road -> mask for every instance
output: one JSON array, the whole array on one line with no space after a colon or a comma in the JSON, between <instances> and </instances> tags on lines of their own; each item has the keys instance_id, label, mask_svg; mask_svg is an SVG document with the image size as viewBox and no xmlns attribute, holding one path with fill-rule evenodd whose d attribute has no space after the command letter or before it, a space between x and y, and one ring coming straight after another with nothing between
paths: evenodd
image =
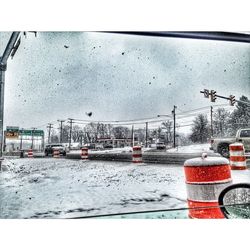
<instances>
[{"instance_id":1,"label":"road","mask_svg":"<svg viewBox=\"0 0 250 250\"><path fill-rule=\"evenodd\" d=\"M148 150L150 151L143 152L142 155L143 162L148 163L152 163L173 164L183 164L186 160L191 158L200 157L202 153L180 153L172 152L170 153L163 150ZM113 161L118 161L131 162L132 160L132 151L130 152L123 152L103 151L105 152L99 151L90 151L89 154L89 159L92 160ZM81 157L81 151L79 150L72 151L68 153L67 154L67 158L72 159L80 159ZM207 152L208 156L217 156L219 155L212 152Z\"/></svg>"}]
</instances>

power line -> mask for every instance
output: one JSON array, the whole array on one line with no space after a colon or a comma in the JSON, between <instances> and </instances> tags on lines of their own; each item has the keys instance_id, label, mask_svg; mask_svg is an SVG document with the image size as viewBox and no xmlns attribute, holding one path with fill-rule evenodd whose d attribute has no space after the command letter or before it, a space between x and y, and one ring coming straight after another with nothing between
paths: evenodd
<instances>
[{"instance_id":1,"label":"power line","mask_svg":"<svg viewBox=\"0 0 250 250\"><path fill-rule=\"evenodd\" d=\"M98 123L114 125L125 125L123 126L136 125L145 124L145 122L147 122L151 124L156 123L160 123L166 121L167 119L160 118L160 116L156 116L158 117L152 117L136 119L124 120L109 120L111 121L106 120L92 121L80 119L77 119L71 118L72 124L77 124L86 125L92 123ZM191 110L183 111L179 113L176 113L176 117L177 119L181 119L190 118L197 115L201 113L201 111L208 110L212 107L210 106L207 106L203 107ZM213 107L231 107L227 104L216 104L218 105L213 105ZM167 114L165 115L161 115L169 119L173 119L171 114ZM48 123L37 126L35 127L39 128L44 126Z\"/></svg>"},{"instance_id":2,"label":"power line","mask_svg":"<svg viewBox=\"0 0 250 250\"><path fill-rule=\"evenodd\" d=\"M148 121L149 122L151 121L149 120L158 121L154 119L156 119L159 117L150 117L148 118L133 119L127 120L111 120L109 121L105 120L93 121L78 119L72 119L75 121L79 121L85 123L100 123L107 124L105 123L112 124L127 124L127 122L129 126L131 122L135 123L139 122L144 123ZM169 118L171 118L171 116L169 113Z\"/></svg>"}]
</instances>

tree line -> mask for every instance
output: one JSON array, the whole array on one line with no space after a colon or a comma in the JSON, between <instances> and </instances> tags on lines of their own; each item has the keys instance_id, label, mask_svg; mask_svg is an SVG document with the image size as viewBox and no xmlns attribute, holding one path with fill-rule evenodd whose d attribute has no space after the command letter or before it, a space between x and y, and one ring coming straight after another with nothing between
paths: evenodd
<instances>
[{"instance_id":1,"label":"tree line","mask_svg":"<svg viewBox=\"0 0 250 250\"><path fill-rule=\"evenodd\" d=\"M177 145L187 145L191 143L204 143L209 141L212 135L214 137L235 136L236 132L239 128L243 128L250 127L250 108L248 105L241 103L237 103L236 108L231 112L223 108L216 109L213 114L213 119L212 123L213 131L211 131L211 122L206 114L200 114L195 117L191 126L191 134L187 135L177 132L176 131ZM77 142L81 144L92 143L96 143L101 138L128 139L132 139L132 134L134 131L134 140L140 143L145 143L146 137L146 128L137 128L132 131L132 126L116 126L109 124L95 123L91 122L83 127L77 124L72 127L72 142ZM171 146L173 142L173 121L169 120L161 123L160 127L153 129L148 129L148 144L160 141ZM62 128L62 143L68 143L70 134L70 126L66 124ZM51 142L54 143L60 142L60 129L53 129L51 135ZM246 96L243 96L239 99L244 102L250 102Z\"/></svg>"},{"instance_id":2,"label":"tree line","mask_svg":"<svg viewBox=\"0 0 250 250\"><path fill-rule=\"evenodd\" d=\"M250 106L243 103L237 103L236 108L231 112L230 112L223 108L219 108L213 115L212 124L213 131L211 128L211 122L205 114L200 114L194 119L192 127L192 132L189 138L192 142L196 142L203 143L208 142L211 136L218 137L235 136L238 129L245 128L250 128ZM250 102L246 96L242 96L239 101Z\"/></svg>"}]
</instances>

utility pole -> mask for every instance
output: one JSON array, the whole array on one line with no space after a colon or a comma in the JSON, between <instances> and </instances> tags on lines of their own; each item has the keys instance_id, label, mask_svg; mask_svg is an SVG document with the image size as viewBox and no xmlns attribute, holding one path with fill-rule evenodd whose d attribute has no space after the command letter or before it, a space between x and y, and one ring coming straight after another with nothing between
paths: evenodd
<instances>
[{"instance_id":1,"label":"utility pole","mask_svg":"<svg viewBox=\"0 0 250 250\"><path fill-rule=\"evenodd\" d=\"M45 136L43 132L42 141L42 151L44 151L45 140L44 136Z\"/></svg>"},{"instance_id":2,"label":"utility pole","mask_svg":"<svg viewBox=\"0 0 250 250\"><path fill-rule=\"evenodd\" d=\"M48 143L49 145L51 143L50 139L51 141L51 133L52 125L54 124L49 123L47 127L48 129Z\"/></svg>"},{"instance_id":3,"label":"utility pole","mask_svg":"<svg viewBox=\"0 0 250 250\"><path fill-rule=\"evenodd\" d=\"M71 149L71 145L72 133L72 128L73 120L75 119L69 118L68 118L70 125L70 129L69 142L69 151Z\"/></svg>"},{"instance_id":4,"label":"utility pole","mask_svg":"<svg viewBox=\"0 0 250 250\"><path fill-rule=\"evenodd\" d=\"M7 69L7 61L10 55L11 55L12 59L14 55L17 50L19 45L20 45L20 38L18 41L18 39L20 32L13 32L4 51L4 52L0 58L0 170L1 172L2 155L3 151L4 135L3 127L4 119L4 94L5 76L5 72Z\"/></svg>"},{"instance_id":5,"label":"utility pole","mask_svg":"<svg viewBox=\"0 0 250 250\"><path fill-rule=\"evenodd\" d=\"M176 145L176 110L177 106L174 105L174 109L172 110L173 118L174 125L173 138L173 146L175 149Z\"/></svg>"},{"instance_id":6,"label":"utility pole","mask_svg":"<svg viewBox=\"0 0 250 250\"><path fill-rule=\"evenodd\" d=\"M34 143L34 136L33 132L37 129L33 127L32 130L32 140L31 149L33 149Z\"/></svg>"},{"instance_id":7,"label":"utility pole","mask_svg":"<svg viewBox=\"0 0 250 250\"><path fill-rule=\"evenodd\" d=\"M223 134L222 122L221 115L221 110L220 109L216 110L218 111L219 123L220 135L222 138Z\"/></svg>"},{"instance_id":8,"label":"utility pole","mask_svg":"<svg viewBox=\"0 0 250 250\"><path fill-rule=\"evenodd\" d=\"M146 122L146 134L145 138L146 136L145 141L145 146L147 149L148 145L148 122Z\"/></svg>"},{"instance_id":9,"label":"utility pole","mask_svg":"<svg viewBox=\"0 0 250 250\"><path fill-rule=\"evenodd\" d=\"M24 129L22 128L20 131L20 150L22 150L22 138L23 140L22 134Z\"/></svg>"},{"instance_id":10,"label":"utility pole","mask_svg":"<svg viewBox=\"0 0 250 250\"><path fill-rule=\"evenodd\" d=\"M213 106L211 106L210 109L210 113L211 127L211 137L213 137Z\"/></svg>"},{"instance_id":11,"label":"utility pole","mask_svg":"<svg viewBox=\"0 0 250 250\"><path fill-rule=\"evenodd\" d=\"M82 146L83 143L83 133L81 133L80 138L80 142L81 148L83 145Z\"/></svg>"},{"instance_id":12,"label":"utility pole","mask_svg":"<svg viewBox=\"0 0 250 250\"><path fill-rule=\"evenodd\" d=\"M64 121L65 123L65 120L58 120L59 123L60 121L60 143L62 143L62 131L63 133L62 129L62 125Z\"/></svg>"},{"instance_id":13,"label":"utility pole","mask_svg":"<svg viewBox=\"0 0 250 250\"><path fill-rule=\"evenodd\" d=\"M132 143L131 143L133 148L134 144L134 125L132 125L132 129L131 138Z\"/></svg>"}]
</instances>

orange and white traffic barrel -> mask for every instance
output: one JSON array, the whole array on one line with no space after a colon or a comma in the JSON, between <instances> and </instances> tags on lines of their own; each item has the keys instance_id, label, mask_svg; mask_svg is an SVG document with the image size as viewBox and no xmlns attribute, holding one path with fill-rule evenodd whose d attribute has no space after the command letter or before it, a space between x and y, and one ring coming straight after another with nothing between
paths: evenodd
<instances>
[{"instance_id":1,"label":"orange and white traffic barrel","mask_svg":"<svg viewBox=\"0 0 250 250\"><path fill-rule=\"evenodd\" d=\"M81 149L81 159L84 160L88 160L88 148L85 147Z\"/></svg>"},{"instance_id":2,"label":"orange and white traffic barrel","mask_svg":"<svg viewBox=\"0 0 250 250\"><path fill-rule=\"evenodd\" d=\"M243 170L247 169L246 160L244 145L241 143L234 143L229 145L230 157L230 165L232 170Z\"/></svg>"},{"instance_id":3,"label":"orange and white traffic barrel","mask_svg":"<svg viewBox=\"0 0 250 250\"><path fill-rule=\"evenodd\" d=\"M232 183L231 175L231 171L230 167L229 162L226 158L218 157L208 157L204 152L202 158L196 158L190 159L185 161L184 166L185 175L186 181L187 195L187 199L189 210L189 218L196 218L205 219L210 218L214 219L225 218L218 206L218 198L221 191L226 187Z\"/></svg>"},{"instance_id":4,"label":"orange and white traffic barrel","mask_svg":"<svg viewBox=\"0 0 250 250\"><path fill-rule=\"evenodd\" d=\"M28 158L33 158L33 151L34 150L30 149L28 151Z\"/></svg>"},{"instance_id":5,"label":"orange and white traffic barrel","mask_svg":"<svg viewBox=\"0 0 250 250\"><path fill-rule=\"evenodd\" d=\"M60 153L59 149L54 148L53 151L53 158L60 158Z\"/></svg>"},{"instance_id":6,"label":"orange and white traffic barrel","mask_svg":"<svg viewBox=\"0 0 250 250\"><path fill-rule=\"evenodd\" d=\"M142 160L142 153L141 146L133 146L132 161L134 163L140 163L144 162Z\"/></svg>"}]
</instances>

